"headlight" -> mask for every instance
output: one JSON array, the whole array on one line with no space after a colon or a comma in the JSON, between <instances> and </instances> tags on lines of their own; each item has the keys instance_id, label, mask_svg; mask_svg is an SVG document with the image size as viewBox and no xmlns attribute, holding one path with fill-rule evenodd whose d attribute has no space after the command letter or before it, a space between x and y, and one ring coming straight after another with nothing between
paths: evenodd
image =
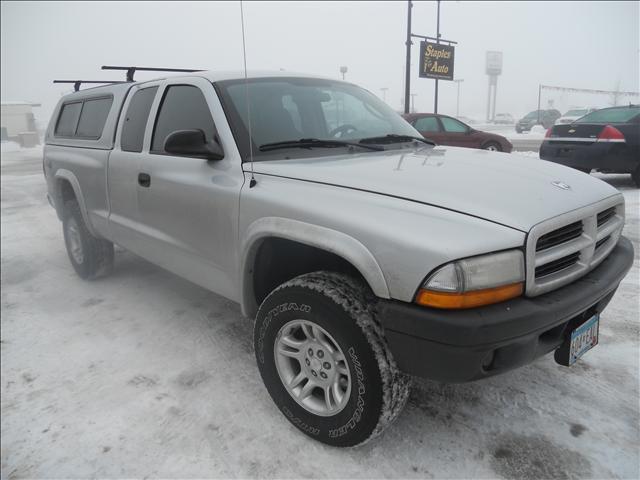
<instances>
[{"instance_id":1,"label":"headlight","mask_svg":"<svg viewBox=\"0 0 640 480\"><path fill-rule=\"evenodd\" d=\"M449 309L460 309L469 308L501 302L521 295L524 290L524 258L521 250L511 250L497 253L473 257L449 263L441 267L431 274L420 288L416 296L416 303L425 306Z\"/></svg>"}]
</instances>

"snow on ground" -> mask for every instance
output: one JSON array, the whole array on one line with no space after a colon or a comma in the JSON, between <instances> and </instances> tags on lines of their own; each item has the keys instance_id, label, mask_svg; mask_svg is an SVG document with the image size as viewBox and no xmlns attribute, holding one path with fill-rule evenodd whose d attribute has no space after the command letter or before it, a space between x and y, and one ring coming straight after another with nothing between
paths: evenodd
<instances>
[{"instance_id":1,"label":"snow on ground","mask_svg":"<svg viewBox=\"0 0 640 480\"><path fill-rule=\"evenodd\" d=\"M16 152L21 150L20 144L10 141L3 141L1 142L0 143L0 150L2 153L9 152Z\"/></svg>"},{"instance_id":2,"label":"snow on ground","mask_svg":"<svg viewBox=\"0 0 640 480\"><path fill-rule=\"evenodd\" d=\"M485 381L458 385L416 380L407 408L384 435L362 448L339 450L312 441L289 424L273 404L261 382L252 351L252 321L241 317L238 306L121 250L116 253L116 270L110 278L84 283L73 272L64 249L60 223L46 201L40 157L35 150L2 154L1 197L1 387L1 478L26 477L222 477L495 478L638 478L639 469L640 418L639 411L639 195L628 175L602 175L603 180L620 189L626 197L628 219L625 231L636 247L636 262L602 317L601 343L573 368L560 367L548 356L529 366Z\"/></svg>"}]
</instances>

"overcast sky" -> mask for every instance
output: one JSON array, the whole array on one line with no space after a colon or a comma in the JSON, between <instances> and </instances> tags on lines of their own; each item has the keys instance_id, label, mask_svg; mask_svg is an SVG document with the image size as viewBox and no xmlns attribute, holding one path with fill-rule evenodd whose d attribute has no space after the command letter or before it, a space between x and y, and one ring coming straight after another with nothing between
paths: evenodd
<instances>
[{"instance_id":1,"label":"overcast sky","mask_svg":"<svg viewBox=\"0 0 640 480\"><path fill-rule=\"evenodd\" d=\"M56 102L69 87L51 84L52 79L120 79L120 72L100 72L100 65L111 64L234 70L242 68L242 44L239 2L1 2L2 39L1 100L25 100L43 103L35 116L45 124ZM497 111L519 115L536 108L538 84L594 89L639 91L640 75L640 15L639 2L441 2L441 38L456 40L455 76L462 79L459 114L484 119L487 99L487 77L484 72L486 50L504 51L504 70L498 81ZM381 88L387 87L386 102L399 110L403 89L407 2L248 2L244 3L248 69L282 69L339 78L339 66L348 66L347 79L382 97ZM416 110L433 111L433 81L417 77L418 42L412 47L412 92L416 94ZM436 33L436 1L414 2L413 32L434 37ZM561 108L588 103L606 107L611 97L546 93L543 105L550 98ZM452 82L440 81L440 113L456 113L456 85ZM138 78L152 78L141 73Z\"/></svg>"}]
</instances>

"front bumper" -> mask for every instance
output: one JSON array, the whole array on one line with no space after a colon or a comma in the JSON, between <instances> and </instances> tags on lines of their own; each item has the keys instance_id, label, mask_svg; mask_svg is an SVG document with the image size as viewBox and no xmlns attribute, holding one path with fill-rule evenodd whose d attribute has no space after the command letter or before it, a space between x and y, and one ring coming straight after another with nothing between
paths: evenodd
<instances>
[{"instance_id":1,"label":"front bumper","mask_svg":"<svg viewBox=\"0 0 640 480\"><path fill-rule=\"evenodd\" d=\"M573 283L538 297L521 297L498 304L467 310L442 310L420 307L402 302L381 300L378 306L378 316L384 328L388 344L400 370L412 375L447 382L465 382L492 376L529 363L560 346L568 332L594 314L602 312L613 296L619 284L632 265L634 256L632 243L622 236L616 247L598 267Z\"/></svg>"}]
</instances>

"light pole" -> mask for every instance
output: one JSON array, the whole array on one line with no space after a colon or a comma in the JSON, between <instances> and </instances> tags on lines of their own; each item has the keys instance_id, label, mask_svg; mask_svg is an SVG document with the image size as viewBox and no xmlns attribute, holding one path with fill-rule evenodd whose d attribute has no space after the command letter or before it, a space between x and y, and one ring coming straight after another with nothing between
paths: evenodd
<instances>
[{"instance_id":1,"label":"light pole","mask_svg":"<svg viewBox=\"0 0 640 480\"><path fill-rule=\"evenodd\" d=\"M457 83L457 92L456 111L456 118L459 117L459 109L460 89L460 83L461 83L465 80L463 79L457 79L453 81Z\"/></svg>"},{"instance_id":2,"label":"light pole","mask_svg":"<svg viewBox=\"0 0 640 480\"><path fill-rule=\"evenodd\" d=\"M411 49L412 42L411 39L411 23L412 5L412 1L408 0L407 17L407 26L406 43L405 41L406 49L405 76L404 101L404 113L409 113L410 80L410 71Z\"/></svg>"},{"instance_id":3,"label":"light pole","mask_svg":"<svg viewBox=\"0 0 640 480\"><path fill-rule=\"evenodd\" d=\"M439 44L440 42L440 0L437 0L437 22L436 43ZM438 112L438 80L436 77L435 81L435 85L434 106L434 113L437 114Z\"/></svg>"},{"instance_id":4,"label":"light pole","mask_svg":"<svg viewBox=\"0 0 640 480\"><path fill-rule=\"evenodd\" d=\"M383 87L379 89L382 91L383 95L383 100L386 104L386 93L388 89L388 87Z\"/></svg>"},{"instance_id":5,"label":"light pole","mask_svg":"<svg viewBox=\"0 0 640 480\"><path fill-rule=\"evenodd\" d=\"M417 95L416 93L412 93L411 95L410 93L411 99L411 113L415 113L415 98Z\"/></svg>"},{"instance_id":6,"label":"light pole","mask_svg":"<svg viewBox=\"0 0 640 480\"><path fill-rule=\"evenodd\" d=\"M345 80L345 74L346 74L348 70L347 66L341 66L340 68L340 72L342 75L342 80Z\"/></svg>"}]
</instances>

